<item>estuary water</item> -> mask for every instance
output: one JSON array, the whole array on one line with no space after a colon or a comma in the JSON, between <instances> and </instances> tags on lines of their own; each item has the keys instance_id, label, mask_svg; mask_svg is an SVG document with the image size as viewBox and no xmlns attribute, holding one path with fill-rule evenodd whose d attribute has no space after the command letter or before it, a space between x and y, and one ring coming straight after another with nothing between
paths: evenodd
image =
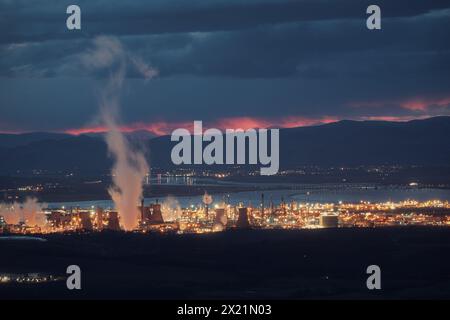
<instances>
[{"instance_id":1,"label":"estuary water","mask_svg":"<svg viewBox=\"0 0 450 320\"><path fill-rule=\"evenodd\" d=\"M261 202L261 195L264 194L264 201L267 206L271 200L274 204L278 204L284 200L286 203L293 201L298 202L319 203L357 202L364 201L377 202L413 200L423 201L428 200L435 200L450 201L450 189L419 188L391 186L357 185L319 185L288 185L282 186L278 189L251 191L231 193L212 194L213 201L212 205L225 202L231 204L237 204L241 203L247 206L258 206ZM200 206L202 203L202 195L195 196L184 196L176 197L172 196L147 198L144 200L146 204L153 203L157 201L161 203L165 202L169 202L171 206L178 205L184 208L191 206ZM113 209L114 206L112 200L96 200L98 201L58 202L48 203L48 208L51 209L77 207L84 208L101 207L107 209Z\"/></svg>"}]
</instances>

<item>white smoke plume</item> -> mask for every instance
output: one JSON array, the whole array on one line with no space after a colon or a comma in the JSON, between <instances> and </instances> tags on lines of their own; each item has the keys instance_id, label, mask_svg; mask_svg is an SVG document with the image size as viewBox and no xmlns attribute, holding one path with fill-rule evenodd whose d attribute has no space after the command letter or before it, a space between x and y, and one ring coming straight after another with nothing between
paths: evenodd
<instances>
[{"instance_id":1,"label":"white smoke plume","mask_svg":"<svg viewBox=\"0 0 450 320\"><path fill-rule=\"evenodd\" d=\"M149 167L142 151L139 151L132 147L127 139L120 130L118 123L120 107L119 99L122 86L126 73L127 66L131 64L146 80L156 76L158 72L146 64L139 58L133 56L125 50L121 43L117 38L101 36L94 39L93 48L81 56L81 60L84 66L93 71L105 69L110 73L107 83L100 93L100 110L101 120L108 130L105 137L108 149L114 160L112 171L113 184L108 191L121 218L121 223L125 230L132 230L137 226L139 213L138 206L143 191L142 184L144 178L149 171Z\"/></svg>"},{"instance_id":2,"label":"white smoke plume","mask_svg":"<svg viewBox=\"0 0 450 320\"><path fill-rule=\"evenodd\" d=\"M180 205L177 199L171 196L168 196L164 201L161 206L161 208L163 219L166 222L176 221L180 219L181 217L182 210Z\"/></svg>"},{"instance_id":3,"label":"white smoke plume","mask_svg":"<svg viewBox=\"0 0 450 320\"><path fill-rule=\"evenodd\" d=\"M11 204L0 203L0 215L4 217L5 221L9 224L17 224L20 222L25 222L29 226L35 226L44 227L46 223L46 218L43 210L47 205L43 203L39 203L36 198L27 198L24 203L15 202Z\"/></svg>"}]
</instances>

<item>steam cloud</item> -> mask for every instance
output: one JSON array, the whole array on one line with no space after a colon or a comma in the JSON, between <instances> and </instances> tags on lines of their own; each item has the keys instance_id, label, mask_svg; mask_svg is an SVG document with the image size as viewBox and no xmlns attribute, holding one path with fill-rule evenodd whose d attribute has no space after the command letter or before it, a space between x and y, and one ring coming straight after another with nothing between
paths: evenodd
<instances>
[{"instance_id":1,"label":"steam cloud","mask_svg":"<svg viewBox=\"0 0 450 320\"><path fill-rule=\"evenodd\" d=\"M37 198L27 198L24 203L15 202L11 204L0 203L0 215L4 217L5 221L9 224L17 224L20 222L25 222L29 226L35 226L44 227L46 222L45 214L43 213L43 209L46 205L38 202Z\"/></svg>"},{"instance_id":2,"label":"steam cloud","mask_svg":"<svg viewBox=\"0 0 450 320\"><path fill-rule=\"evenodd\" d=\"M182 211L179 203L177 199L171 196L168 196L164 201L161 206L163 219L165 222L176 221L181 218L181 215Z\"/></svg>"},{"instance_id":3,"label":"steam cloud","mask_svg":"<svg viewBox=\"0 0 450 320\"><path fill-rule=\"evenodd\" d=\"M157 75L157 71L149 66L141 59L132 55L126 51L119 40L112 37L101 36L93 39L93 48L81 56L82 63L90 71L109 71L110 75L106 84L100 93L100 112L101 120L108 129L105 137L108 149L114 160L112 171L113 183L108 191L120 215L122 224L125 230L131 230L137 226L139 213L138 206L143 190L142 185L145 175L150 171L143 152L132 147L126 137L121 133L118 123L120 107L119 98L128 65L130 65L147 80Z\"/></svg>"}]
</instances>

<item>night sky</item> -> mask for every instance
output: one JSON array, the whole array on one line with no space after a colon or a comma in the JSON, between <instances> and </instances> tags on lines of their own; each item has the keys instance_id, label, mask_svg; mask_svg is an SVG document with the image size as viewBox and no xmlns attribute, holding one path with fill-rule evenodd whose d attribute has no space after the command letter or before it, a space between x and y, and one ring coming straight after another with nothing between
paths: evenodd
<instances>
[{"instance_id":1,"label":"night sky","mask_svg":"<svg viewBox=\"0 0 450 320\"><path fill-rule=\"evenodd\" d=\"M153 80L146 80L132 68L128 68L122 95L122 118L124 130L147 129L156 134L167 134L174 128L191 124L193 120L204 120L207 125L221 128L244 127L288 127L324 123L342 119L371 120L404 120L450 114L450 1L406 0L369 1L359 0L324 1L320 0L172 0L126 1L106 0L60 1L0 0L0 132L52 131L77 133L103 130L98 118L97 92L107 76L103 73L93 73L80 65L80 57L92 47L92 40L98 35L116 37L126 50L160 72ZM82 30L69 32L66 27L66 7L71 4L79 4L82 12ZM367 30L366 25L366 9L369 4L379 4L382 14L382 30Z\"/></svg>"}]
</instances>

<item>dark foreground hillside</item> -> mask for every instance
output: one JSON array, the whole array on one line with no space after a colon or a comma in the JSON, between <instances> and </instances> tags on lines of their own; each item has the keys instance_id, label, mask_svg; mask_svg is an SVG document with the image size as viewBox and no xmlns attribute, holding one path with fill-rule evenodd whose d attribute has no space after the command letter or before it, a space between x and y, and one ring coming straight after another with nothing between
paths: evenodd
<instances>
[{"instance_id":1,"label":"dark foreground hillside","mask_svg":"<svg viewBox=\"0 0 450 320\"><path fill-rule=\"evenodd\" d=\"M45 285L0 285L0 298L14 299L19 298L150 298L154 299L241 298L245 299L266 298L308 299L389 298L450 298L450 229L408 228L387 228L383 229L352 229L285 231L242 231L200 235L170 236L131 234L109 234L55 235L47 237L48 242L20 241L0 241L0 273L41 272L64 274L66 267L72 264L80 265L82 272L82 290L77 292L66 290L64 281ZM382 291L374 292L366 289L366 267L372 264L380 265L382 272Z\"/></svg>"}]
</instances>

